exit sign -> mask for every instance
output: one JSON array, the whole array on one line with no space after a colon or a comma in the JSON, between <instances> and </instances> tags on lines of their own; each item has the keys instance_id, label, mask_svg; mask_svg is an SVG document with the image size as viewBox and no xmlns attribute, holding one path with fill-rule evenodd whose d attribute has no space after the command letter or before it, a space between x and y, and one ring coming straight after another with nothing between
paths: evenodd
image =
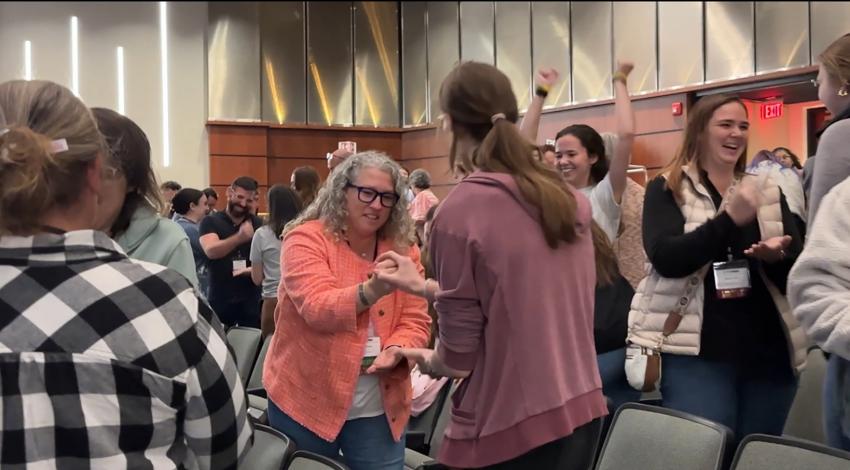
<instances>
[{"instance_id":1,"label":"exit sign","mask_svg":"<svg viewBox=\"0 0 850 470\"><path fill-rule=\"evenodd\" d=\"M762 119L766 120L778 118L783 115L783 102L778 101L776 102L766 103L761 105L760 114Z\"/></svg>"}]
</instances>

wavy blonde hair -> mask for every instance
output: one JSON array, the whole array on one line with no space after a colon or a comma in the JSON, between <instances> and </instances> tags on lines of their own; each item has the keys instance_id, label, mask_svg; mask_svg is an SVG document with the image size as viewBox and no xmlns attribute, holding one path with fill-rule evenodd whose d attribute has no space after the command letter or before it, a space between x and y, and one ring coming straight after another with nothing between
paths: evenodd
<instances>
[{"instance_id":1,"label":"wavy blonde hair","mask_svg":"<svg viewBox=\"0 0 850 470\"><path fill-rule=\"evenodd\" d=\"M392 240L398 249L408 249L414 242L414 226L408 212L408 202L404 196L407 189L406 181L401 177L401 167L384 153L376 151L366 151L349 156L333 170L313 201L296 219L286 225L283 232L283 237L297 227L311 220L322 220L327 231L335 236L337 240L342 240L347 229L346 222L349 214L347 209L346 186L355 182L360 171L365 168L375 168L385 172L391 176L395 192L399 197L397 204L392 208L389 218L378 232L378 238L386 240Z\"/></svg>"}]
</instances>

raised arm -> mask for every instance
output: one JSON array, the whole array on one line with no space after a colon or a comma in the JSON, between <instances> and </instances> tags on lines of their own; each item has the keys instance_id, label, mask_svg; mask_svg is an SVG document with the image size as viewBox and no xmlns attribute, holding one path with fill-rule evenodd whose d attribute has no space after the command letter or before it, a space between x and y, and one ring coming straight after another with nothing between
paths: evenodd
<instances>
[{"instance_id":1,"label":"raised arm","mask_svg":"<svg viewBox=\"0 0 850 470\"><path fill-rule=\"evenodd\" d=\"M634 138L634 115L627 85L627 78L634 66L631 62L619 62L613 79L615 103L616 129L618 140L614 150L609 167L610 180L616 203L620 203L627 184L627 175Z\"/></svg>"},{"instance_id":2,"label":"raised arm","mask_svg":"<svg viewBox=\"0 0 850 470\"><path fill-rule=\"evenodd\" d=\"M536 144L540 120L545 100L551 87L557 82L559 75L558 70L542 68L537 73L535 80L535 93L522 121L520 125L520 133Z\"/></svg>"}]
</instances>

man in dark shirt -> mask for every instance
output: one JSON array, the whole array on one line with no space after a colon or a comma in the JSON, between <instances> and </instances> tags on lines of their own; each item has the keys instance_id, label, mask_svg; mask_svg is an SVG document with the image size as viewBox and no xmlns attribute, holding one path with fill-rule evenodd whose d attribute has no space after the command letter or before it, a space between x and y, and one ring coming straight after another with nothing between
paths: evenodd
<instances>
[{"instance_id":1,"label":"man in dark shirt","mask_svg":"<svg viewBox=\"0 0 850 470\"><path fill-rule=\"evenodd\" d=\"M253 178L244 176L236 179L227 190L227 206L225 212L216 212L204 218L200 224L200 243L209 260L209 302L223 324L230 326L239 325L259 328L260 312L259 308L260 292L257 286L251 281L250 251L254 230L262 226L262 221L253 214L258 185Z\"/></svg>"}]
</instances>

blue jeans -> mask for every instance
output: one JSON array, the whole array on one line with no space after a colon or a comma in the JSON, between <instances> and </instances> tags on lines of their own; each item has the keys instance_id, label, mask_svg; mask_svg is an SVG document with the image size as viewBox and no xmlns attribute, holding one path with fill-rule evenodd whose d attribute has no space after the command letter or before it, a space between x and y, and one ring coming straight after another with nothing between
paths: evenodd
<instances>
[{"instance_id":1,"label":"blue jeans","mask_svg":"<svg viewBox=\"0 0 850 470\"><path fill-rule=\"evenodd\" d=\"M628 402L636 402L640 400L641 392L635 389L629 385L625 372L625 363L626 349L622 348L597 355L598 366L603 388L603 394L613 401L613 409L609 410L609 413L613 413L622 405Z\"/></svg>"},{"instance_id":2,"label":"blue jeans","mask_svg":"<svg viewBox=\"0 0 850 470\"><path fill-rule=\"evenodd\" d=\"M844 399L850 391L844 388L850 387L850 383L844 382L849 373L846 368L850 368L850 361L845 360L833 353L828 362L825 377L823 393L824 421L826 438L829 446L850 451L850 437L843 431L842 421L850 411L845 409Z\"/></svg>"},{"instance_id":3,"label":"blue jeans","mask_svg":"<svg viewBox=\"0 0 850 470\"><path fill-rule=\"evenodd\" d=\"M260 328L260 296L231 301L217 298L210 298L209 303L223 325L228 326L243 326L247 327Z\"/></svg>"},{"instance_id":4,"label":"blue jeans","mask_svg":"<svg viewBox=\"0 0 850 470\"><path fill-rule=\"evenodd\" d=\"M740 370L735 364L711 361L695 356L662 354L661 393L665 407L693 414L724 425L731 429L737 443L747 435L754 433L781 435L797 390L798 380L789 369Z\"/></svg>"},{"instance_id":5,"label":"blue jeans","mask_svg":"<svg viewBox=\"0 0 850 470\"><path fill-rule=\"evenodd\" d=\"M270 399L268 405L268 416L270 425L292 439L299 450L307 450L339 461L341 450L346 464L353 470L403 470L405 442L404 435L399 442L394 441L385 415L369 418L363 418L346 421L336 440L332 442L326 441L292 419L281 411Z\"/></svg>"}]
</instances>

